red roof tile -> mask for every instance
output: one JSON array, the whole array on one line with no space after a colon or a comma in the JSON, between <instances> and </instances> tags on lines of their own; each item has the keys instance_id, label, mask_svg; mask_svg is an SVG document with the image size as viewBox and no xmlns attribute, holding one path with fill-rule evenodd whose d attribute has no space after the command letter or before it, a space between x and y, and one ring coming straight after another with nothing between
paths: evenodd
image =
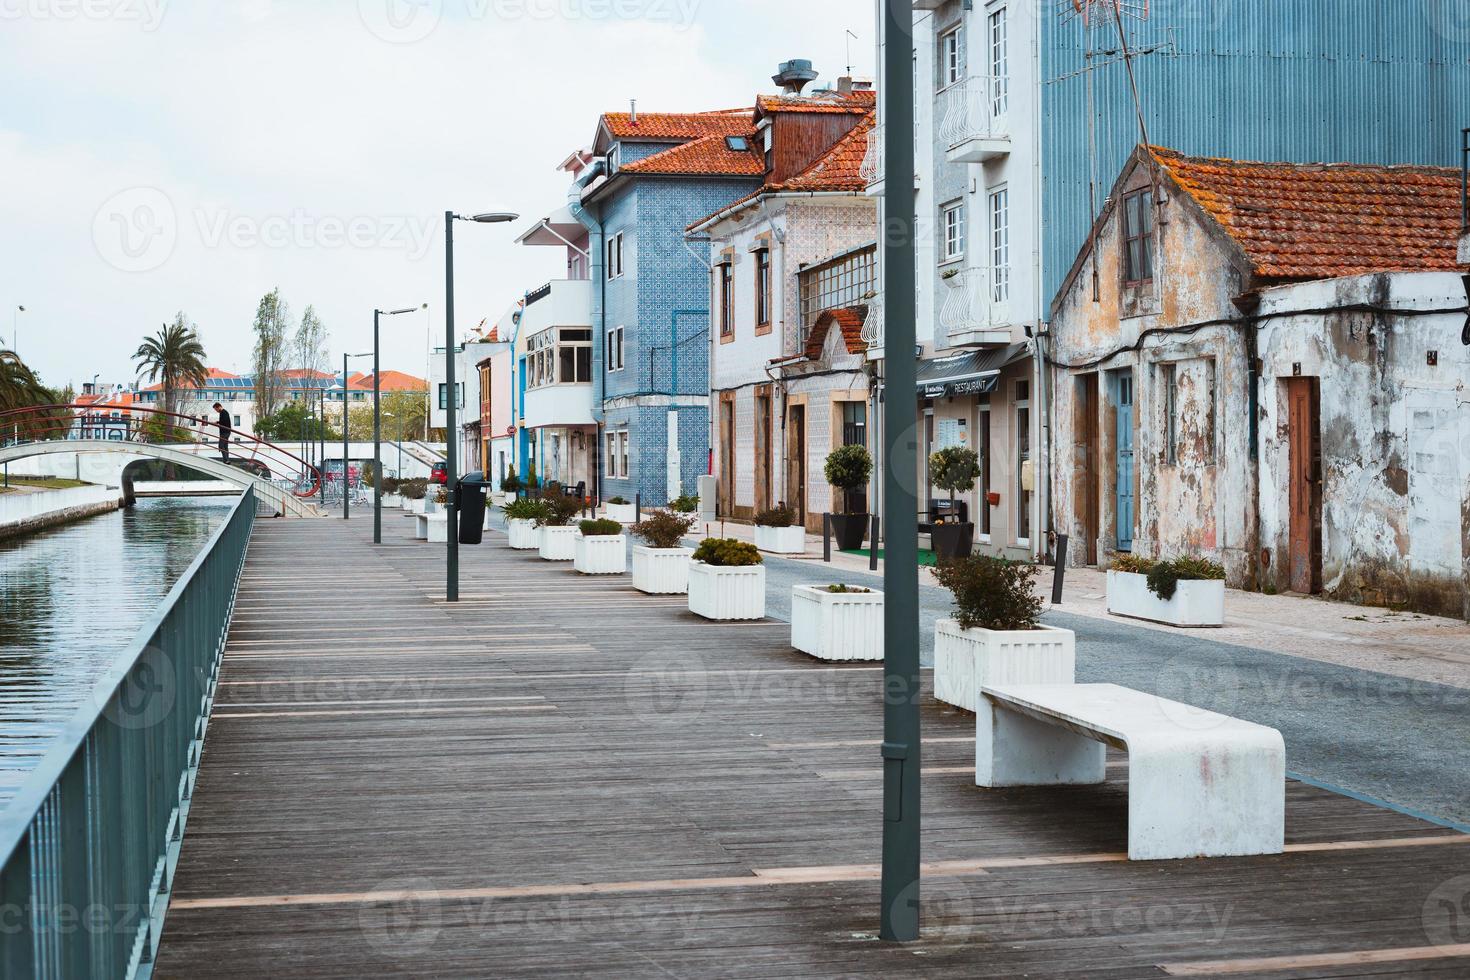
<instances>
[{"instance_id":1,"label":"red roof tile","mask_svg":"<svg viewBox=\"0 0 1470 980\"><path fill-rule=\"evenodd\" d=\"M868 182L860 175L860 167L868 148L869 136L874 126L874 116L871 112L857 126L834 145L807 169L783 182L768 184L766 190L778 191L865 191Z\"/></svg>"},{"instance_id":2,"label":"red roof tile","mask_svg":"<svg viewBox=\"0 0 1470 980\"><path fill-rule=\"evenodd\" d=\"M1163 147L1150 148L1159 165L1239 244L1260 277L1295 280L1329 278L1392 270L1456 270L1456 248L1461 222L1460 172L1454 169L1416 166L1269 163L1188 157Z\"/></svg>"},{"instance_id":3,"label":"red roof tile","mask_svg":"<svg viewBox=\"0 0 1470 980\"><path fill-rule=\"evenodd\" d=\"M738 135L750 130L751 111L748 107L697 113L638 113L635 121L631 113L617 112L604 114L602 119L610 134L617 139L687 140L712 135Z\"/></svg>"},{"instance_id":4,"label":"red roof tile","mask_svg":"<svg viewBox=\"0 0 1470 980\"><path fill-rule=\"evenodd\" d=\"M807 358L813 360L820 358L830 326L835 323L839 327L848 353L857 354L866 351L867 345L861 340L861 332L867 309L864 305L827 310L819 316L808 335L804 351Z\"/></svg>"},{"instance_id":5,"label":"red roof tile","mask_svg":"<svg viewBox=\"0 0 1470 980\"><path fill-rule=\"evenodd\" d=\"M739 151L730 149L725 135L705 136L621 166L618 172L641 174L686 174L761 177L764 173L764 161L754 148L754 134L748 130L748 121L744 130L729 134L747 137L747 150Z\"/></svg>"}]
</instances>

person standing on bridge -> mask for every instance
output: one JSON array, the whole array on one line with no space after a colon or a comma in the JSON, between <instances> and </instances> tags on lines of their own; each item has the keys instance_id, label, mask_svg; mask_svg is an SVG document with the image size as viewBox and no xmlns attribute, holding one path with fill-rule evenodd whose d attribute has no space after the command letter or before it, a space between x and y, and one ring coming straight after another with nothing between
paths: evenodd
<instances>
[{"instance_id":1,"label":"person standing on bridge","mask_svg":"<svg viewBox=\"0 0 1470 980\"><path fill-rule=\"evenodd\" d=\"M219 443L222 460L228 463L229 457L229 444L232 431L232 422L230 413L219 402L213 403L213 409L218 413Z\"/></svg>"}]
</instances>

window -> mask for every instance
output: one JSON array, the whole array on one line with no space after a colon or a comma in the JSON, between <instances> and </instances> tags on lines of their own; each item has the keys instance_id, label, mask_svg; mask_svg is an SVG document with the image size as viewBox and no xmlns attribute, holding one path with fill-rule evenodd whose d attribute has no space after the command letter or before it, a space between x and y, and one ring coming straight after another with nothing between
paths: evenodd
<instances>
[{"instance_id":1,"label":"window","mask_svg":"<svg viewBox=\"0 0 1470 980\"><path fill-rule=\"evenodd\" d=\"M607 170L609 174L614 173L618 170L620 163L620 144L614 143L609 149L607 155Z\"/></svg>"},{"instance_id":2,"label":"window","mask_svg":"<svg viewBox=\"0 0 1470 980\"><path fill-rule=\"evenodd\" d=\"M606 279L613 279L621 277L624 272L624 255L623 250L624 236L621 231L607 238L606 247Z\"/></svg>"},{"instance_id":3,"label":"window","mask_svg":"<svg viewBox=\"0 0 1470 980\"><path fill-rule=\"evenodd\" d=\"M941 262L954 261L963 258L965 233L965 207L962 199L943 206L941 210L941 218L940 225L943 235Z\"/></svg>"},{"instance_id":4,"label":"window","mask_svg":"<svg viewBox=\"0 0 1470 980\"><path fill-rule=\"evenodd\" d=\"M756 323L762 326L770 324L771 320L771 261L769 248L762 248L755 251L756 269L755 273L756 283Z\"/></svg>"},{"instance_id":5,"label":"window","mask_svg":"<svg viewBox=\"0 0 1470 980\"><path fill-rule=\"evenodd\" d=\"M842 440L844 445L859 445L866 446L867 440L867 427L866 423L867 409L867 403L860 401L841 402L842 412Z\"/></svg>"},{"instance_id":6,"label":"window","mask_svg":"<svg viewBox=\"0 0 1470 980\"><path fill-rule=\"evenodd\" d=\"M1125 280L1129 283L1140 283L1153 280L1152 253L1153 192L1150 188L1127 194L1123 199L1124 258Z\"/></svg>"},{"instance_id":7,"label":"window","mask_svg":"<svg viewBox=\"0 0 1470 980\"><path fill-rule=\"evenodd\" d=\"M992 284L992 303L1002 303L1008 301L1009 293L1009 239L1008 216L1008 189L1000 188L990 194L990 230L991 262L993 271Z\"/></svg>"},{"instance_id":8,"label":"window","mask_svg":"<svg viewBox=\"0 0 1470 980\"><path fill-rule=\"evenodd\" d=\"M1163 404L1164 424L1164 454L1166 463L1175 465L1178 461L1178 382L1177 365L1171 363L1160 365L1160 386Z\"/></svg>"},{"instance_id":9,"label":"window","mask_svg":"<svg viewBox=\"0 0 1470 980\"><path fill-rule=\"evenodd\" d=\"M1007 13L1005 6L990 12L988 19L989 63L989 71L991 83L992 116L999 117L1006 115L1008 108L1009 73L1008 68Z\"/></svg>"},{"instance_id":10,"label":"window","mask_svg":"<svg viewBox=\"0 0 1470 980\"><path fill-rule=\"evenodd\" d=\"M961 81L964 76L965 60L963 26L957 26L941 34L939 41L939 87L942 89Z\"/></svg>"},{"instance_id":11,"label":"window","mask_svg":"<svg viewBox=\"0 0 1470 980\"><path fill-rule=\"evenodd\" d=\"M733 337L734 331L733 288L733 262L727 260L716 265L718 280L718 293L720 334L722 338Z\"/></svg>"},{"instance_id":12,"label":"window","mask_svg":"<svg viewBox=\"0 0 1470 980\"><path fill-rule=\"evenodd\" d=\"M749 148L749 142L747 138L743 136L727 136L725 141L728 149L733 152L748 152Z\"/></svg>"},{"instance_id":13,"label":"window","mask_svg":"<svg viewBox=\"0 0 1470 980\"><path fill-rule=\"evenodd\" d=\"M876 285L876 245L866 245L834 257L824 263L799 271L798 276L801 316L799 345L804 345L807 334L823 312L828 310L871 303Z\"/></svg>"},{"instance_id":14,"label":"window","mask_svg":"<svg viewBox=\"0 0 1470 980\"><path fill-rule=\"evenodd\" d=\"M439 410L447 410L447 384L441 382L438 386L438 394ZM456 383L456 409L463 408L464 404L464 387L463 383Z\"/></svg>"},{"instance_id":15,"label":"window","mask_svg":"<svg viewBox=\"0 0 1470 980\"><path fill-rule=\"evenodd\" d=\"M1029 400L1029 381L1016 381L1015 421L1017 457L1020 462L1017 472L1017 499L1016 518L1018 543L1030 541L1030 510L1033 492L1026 487L1031 481L1032 463Z\"/></svg>"},{"instance_id":16,"label":"window","mask_svg":"<svg viewBox=\"0 0 1470 980\"><path fill-rule=\"evenodd\" d=\"M592 351L592 331L587 328L558 328L541 331L527 340L526 368L528 389L557 384L590 383L592 379L591 355Z\"/></svg>"},{"instance_id":17,"label":"window","mask_svg":"<svg viewBox=\"0 0 1470 980\"><path fill-rule=\"evenodd\" d=\"M624 326L618 326L608 330L605 354L606 370L610 372L623 370L624 364Z\"/></svg>"},{"instance_id":18,"label":"window","mask_svg":"<svg viewBox=\"0 0 1470 980\"><path fill-rule=\"evenodd\" d=\"M606 433L606 457L604 469L606 477L610 479L628 479L628 453L629 432L625 429L616 431L610 431Z\"/></svg>"},{"instance_id":19,"label":"window","mask_svg":"<svg viewBox=\"0 0 1470 980\"><path fill-rule=\"evenodd\" d=\"M629 433L626 429L618 433L618 439L620 470L621 476L626 479L629 475Z\"/></svg>"}]
</instances>

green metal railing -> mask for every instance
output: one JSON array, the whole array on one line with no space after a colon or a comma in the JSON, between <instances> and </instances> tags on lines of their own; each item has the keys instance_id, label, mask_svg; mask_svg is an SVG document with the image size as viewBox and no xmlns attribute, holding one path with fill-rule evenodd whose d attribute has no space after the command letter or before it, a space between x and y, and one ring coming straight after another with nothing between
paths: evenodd
<instances>
[{"instance_id":1,"label":"green metal railing","mask_svg":"<svg viewBox=\"0 0 1470 980\"><path fill-rule=\"evenodd\" d=\"M161 931L235 597L256 512L255 492L247 490L146 624L114 660L0 816L0 978L135 977L150 975Z\"/></svg>"}]
</instances>

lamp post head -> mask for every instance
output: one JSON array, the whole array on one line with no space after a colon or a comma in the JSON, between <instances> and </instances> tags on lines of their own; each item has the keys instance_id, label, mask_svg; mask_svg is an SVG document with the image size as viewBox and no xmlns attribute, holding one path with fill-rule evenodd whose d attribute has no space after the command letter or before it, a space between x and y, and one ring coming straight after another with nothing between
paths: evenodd
<instances>
[{"instance_id":1,"label":"lamp post head","mask_svg":"<svg viewBox=\"0 0 1470 980\"><path fill-rule=\"evenodd\" d=\"M516 213L504 212L488 212L474 215L470 220L479 223L500 223L511 222L519 219L520 215Z\"/></svg>"}]
</instances>

